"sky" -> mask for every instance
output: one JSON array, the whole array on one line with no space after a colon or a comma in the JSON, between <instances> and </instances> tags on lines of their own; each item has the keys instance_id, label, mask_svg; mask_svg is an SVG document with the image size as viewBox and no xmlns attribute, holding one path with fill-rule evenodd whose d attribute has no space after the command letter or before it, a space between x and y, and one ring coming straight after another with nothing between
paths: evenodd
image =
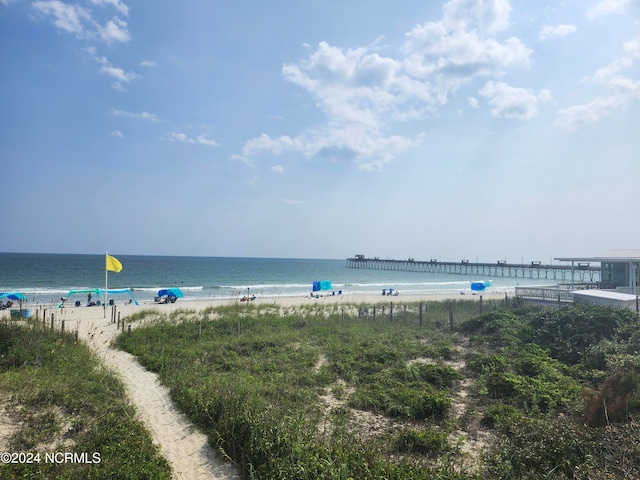
<instances>
[{"instance_id":1,"label":"sky","mask_svg":"<svg viewBox=\"0 0 640 480\"><path fill-rule=\"evenodd\" d=\"M518 0L380 1L331 0L231 1L191 0L168 2L108 0L0 0L0 157L2 165L0 251L17 252L312 258L346 258L358 254L383 258L454 261L551 261L556 257L601 255L611 249L640 247L640 0L575 0L540 2Z\"/></svg>"}]
</instances>

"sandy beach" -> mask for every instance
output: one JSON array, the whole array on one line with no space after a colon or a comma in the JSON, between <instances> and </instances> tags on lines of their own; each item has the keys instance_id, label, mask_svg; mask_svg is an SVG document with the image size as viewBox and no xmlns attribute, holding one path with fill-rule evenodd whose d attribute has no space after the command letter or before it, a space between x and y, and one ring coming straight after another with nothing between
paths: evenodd
<instances>
[{"instance_id":1,"label":"sandy beach","mask_svg":"<svg viewBox=\"0 0 640 480\"><path fill-rule=\"evenodd\" d=\"M159 383L157 376L143 367L128 353L111 348L111 342L118 332L116 323L112 322L111 308L68 306L64 308L36 308L30 306L32 317L37 313L41 319L44 312L48 323L52 314L57 328L78 332L78 338L86 342L102 358L106 365L120 376L126 387L131 401L165 457L172 466L175 479L231 479L240 478L235 468L220 458L208 444L206 436L196 430L186 417L176 410L172 403L167 389ZM258 305L278 305L284 308L305 305L340 305L396 303L453 300L503 300L506 292L484 292L480 294L448 295L433 294L388 296L376 295L343 295L280 297L258 297L249 303ZM116 316L128 324L127 318L136 312L152 309L162 313L169 313L179 309L199 311L207 308L238 303L243 304L240 299L210 300L195 300L179 299L175 303L161 304L151 301L140 302L139 306L132 304L115 305ZM141 323L133 322L132 329ZM8 315L8 310L1 313Z\"/></svg>"}]
</instances>

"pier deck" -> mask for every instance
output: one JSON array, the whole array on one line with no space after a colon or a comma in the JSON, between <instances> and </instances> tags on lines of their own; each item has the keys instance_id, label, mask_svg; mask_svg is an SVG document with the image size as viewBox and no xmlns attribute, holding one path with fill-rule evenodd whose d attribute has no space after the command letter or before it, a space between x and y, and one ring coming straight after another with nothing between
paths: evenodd
<instances>
[{"instance_id":1,"label":"pier deck","mask_svg":"<svg viewBox=\"0 0 640 480\"><path fill-rule=\"evenodd\" d=\"M546 265L539 262L531 262L531 264L498 262L494 263L470 262L464 260L460 262L444 262L432 259L428 261L415 261L414 259L396 260L373 258L367 258L363 255L358 255L347 259L347 268L356 268L407 271L430 273L457 274L470 276L487 277L504 277L555 280L560 282L583 283L595 284L601 281L601 267L583 263L575 265Z\"/></svg>"}]
</instances>

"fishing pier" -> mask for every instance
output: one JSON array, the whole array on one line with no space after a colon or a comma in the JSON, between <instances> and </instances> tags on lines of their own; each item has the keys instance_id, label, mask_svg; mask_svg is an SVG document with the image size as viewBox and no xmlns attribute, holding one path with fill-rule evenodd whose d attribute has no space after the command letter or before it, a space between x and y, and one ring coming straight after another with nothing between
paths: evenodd
<instances>
[{"instance_id":1,"label":"fishing pier","mask_svg":"<svg viewBox=\"0 0 640 480\"><path fill-rule=\"evenodd\" d=\"M428 273L454 274L483 277L504 277L555 280L562 282L595 284L601 281L601 265L593 266L588 262L581 262L564 265L550 265L539 262L523 263L508 263L504 261L498 261L494 263L472 262L465 260L458 262L444 262L433 259L426 261L417 261L412 258L405 260L396 260L375 258L368 258L364 255L357 255L347 259L347 268L353 268L408 271Z\"/></svg>"}]
</instances>

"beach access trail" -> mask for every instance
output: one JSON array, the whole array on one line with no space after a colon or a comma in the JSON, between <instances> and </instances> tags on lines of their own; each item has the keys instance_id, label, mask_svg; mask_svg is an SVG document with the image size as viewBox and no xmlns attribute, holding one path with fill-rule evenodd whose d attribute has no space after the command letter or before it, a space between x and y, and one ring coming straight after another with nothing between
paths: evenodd
<instances>
[{"instance_id":1,"label":"beach access trail","mask_svg":"<svg viewBox=\"0 0 640 480\"><path fill-rule=\"evenodd\" d=\"M205 435L197 431L185 416L176 409L171 400L168 389L159 383L158 376L142 367L131 354L110 347L112 341L118 333L116 324L112 323L108 313L105 319L102 308L68 308L60 315L65 321L65 329L72 331L78 330L78 336L94 349L107 367L116 372L124 383L130 399L154 441L160 448L162 454L171 465L174 479L185 480L224 480L241 478L237 470L211 448Z\"/></svg>"}]
</instances>

